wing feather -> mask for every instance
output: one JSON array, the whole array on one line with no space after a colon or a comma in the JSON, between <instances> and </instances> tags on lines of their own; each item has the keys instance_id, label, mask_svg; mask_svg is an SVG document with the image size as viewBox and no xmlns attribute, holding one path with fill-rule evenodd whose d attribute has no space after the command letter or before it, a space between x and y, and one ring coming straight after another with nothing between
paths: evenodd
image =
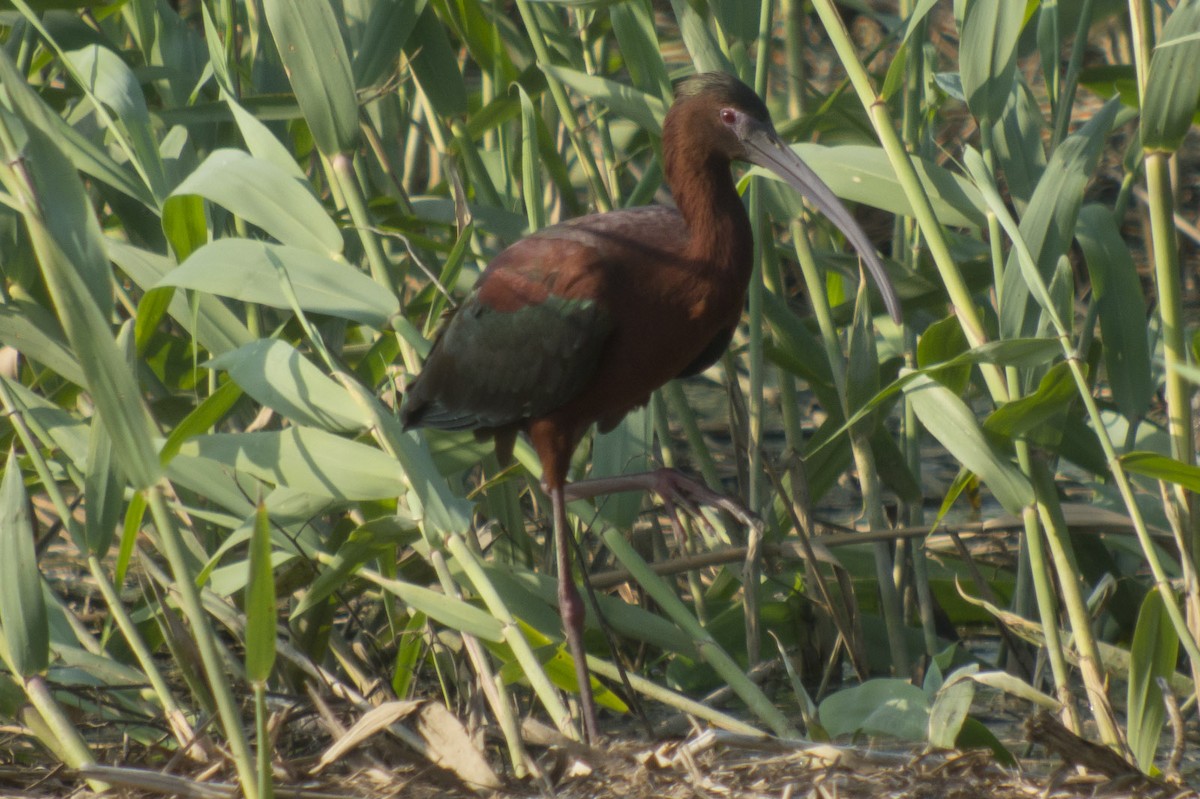
<instances>
[{"instance_id":1,"label":"wing feather","mask_svg":"<svg viewBox=\"0 0 1200 799\"><path fill-rule=\"evenodd\" d=\"M612 310L605 302L617 302L629 276L629 265L641 261L668 262L686 247L686 227L676 210L660 207L647 207L578 218L545 229L507 248L489 264L471 293L437 339L422 372L410 386L400 415L406 427L424 426L455 430L508 427L550 412L577 396L592 376L614 325Z\"/></svg>"},{"instance_id":2,"label":"wing feather","mask_svg":"<svg viewBox=\"0 0 1200 799\"><path fill-rule=\"evenodd\" d=\"M597 360L611 328L606 310L595 299L568 299L550 293L542 301L512 310L498 310L484 303L475 291L454 315L434 346L421 374L408 390L401 414L405 427L425 426L451 430L505 427L549 412L577 395L595 371Z\"/></svg>"}]
</instances>

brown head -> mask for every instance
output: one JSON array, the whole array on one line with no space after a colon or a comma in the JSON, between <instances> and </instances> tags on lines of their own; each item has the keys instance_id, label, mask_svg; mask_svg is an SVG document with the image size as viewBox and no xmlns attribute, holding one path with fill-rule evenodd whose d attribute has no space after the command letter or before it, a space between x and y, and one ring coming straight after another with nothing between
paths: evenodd
<instances>
[{"instance_id":1,"label":"brown head","mask_svg":"<svg viewBox=\"0 0 1200 799\"><path fill-rule=\"evenodd\" d=\"M727 169L730 161L741 160L769 170L798 191L839 228L858 252L879 287L888 311L895 321L901 321L899 301L873 245L865 233L829 187L778 137L765 104L752 89L733 76L723 73L702 73L684 79L676 84L674 101L666 117L663 130L664 152L668 156L667 175L669 181L682 170L702 164Z\"/></svg>"},{"instance_id":2,"label":"brown head","mask_svg":"<svg viewBox=\"0 0 1200 799\"><path fill-rule=\"evenodd\" d=\"M703 149L707 155L727 161L749 160L744 143L754 129L763 129L773 137L775 133L767 107L755 92L739 80L725 73L710 72L697 74L678 81L675 86L675 98L664 123L664 139L673 141L686 149Z\"/></svg>"}]
</instances>

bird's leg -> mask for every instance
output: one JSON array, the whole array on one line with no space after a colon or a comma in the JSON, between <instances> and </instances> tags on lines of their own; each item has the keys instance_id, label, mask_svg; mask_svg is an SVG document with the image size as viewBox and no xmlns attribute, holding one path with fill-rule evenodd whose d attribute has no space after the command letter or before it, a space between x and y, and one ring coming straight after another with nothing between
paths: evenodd
<instances>
[{"instance_id":1,"label":"bird's leg","mask_svg":"<svg viewBox=\"0 0 1200 799\"><path fill-rule=\"evenodd\" d=\"M572 543L569 539L563 485L548 488L552 506L558 577L558 603L568 648L574 661L580 696L580 705L585 743L595 743L598 739L598 734L594 701L583 643L585 609L572 575Z\"/></svg>"},{"instance_id":2,"label":"bird's leg","mask_svg":"<svg viewBox=\"0 0 1200 799\"><path fill-rule=\"evenodd\" d=\"M698 506L707 506L725 511L748 527L758 527L762 522L738 503L674 469L662 468L654 471L609 477L584 479L567 484L564 488L565 499L569 501L628 491L647 491L661 496L674 519L674 507L678 505L694 515L698 515Z\"/></svg>"}]
</instances>

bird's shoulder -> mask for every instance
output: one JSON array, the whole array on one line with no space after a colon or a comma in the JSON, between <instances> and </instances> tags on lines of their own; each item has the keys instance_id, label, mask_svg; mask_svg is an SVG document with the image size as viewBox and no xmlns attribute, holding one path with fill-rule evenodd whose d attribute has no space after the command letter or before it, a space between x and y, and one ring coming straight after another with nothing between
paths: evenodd
<instances>
[{"instance_id":1,"label":"bird's shoulder","mask_svg":"<svg viewBox=\"0 0 1200 799\"><path fill-rule=\"evenodd\" d=\"M477 285L444 325L419 376L409 387L401 417L406 427L423 426L451 429L500 429L549 412L577 395L593 374L612 327L612 319L601 301L588 297L565 297L532 289L530 283L509 277L481 286Z\"/></svg>"},{"instance_id":2,"label":"bird's shoulder","mask_svg":"<svg viewBox=\"0 0 1200 799\"><path fill-rule=\"evenodd\" d=\"M683 218L673 206L649 205L601 213L596 213L574 218L544 229L531 238L545 237L556 240L570 240L593 246L609 246L614 243L652 244L662 235L672 236L685 234Z\"/></svg>"},{"instance_id":3,"label":"bird's shoulder","mask_svg":"<svg viewBox=\"0 0 1200 799\"><path fill-rule=\"evenodd\" d=\"M541 301L552 295L569 299L603 297L605 281L612 278L614 267L623 267L641 260L663 260L682 250L687 237L686 227L677 210L663 206L647 206L579 217L543 229L509 246L492 260L477 284L484 302L498 309L510 309Z\"/></svg>"},{"instance_id":4,"label":"bird's shoulder","mask_svg":"<svg viewBox=\"0 0 1200 799\"><path fill-rule=\"evenodd\" d=\"M661 260L685 249L688 237L687 226L679 212L673 207L653 205L594 214L576 218L545 229L526 241L539 239L586 251L597 261L623 261L631 259Z\"/></svg>"},{"instance_id":5,"label":"bird's shoulder","mask_svg":"<svg viewBox=\"0 0 1200 799\"><path fill-rule=\"evenodd\" d=\"M673 208L650 206L581 217L543 229L505 249L491 261L468 295L442 328L422 372L410 387L402 414L406 426L427 426L454 429L503 427L545 414L576 396L595 372L598 361L613 328L615 309L608 306L612 285L621 280L624 269L670 257L687 234L683 220Z\"/></svg>"}]
</instances>

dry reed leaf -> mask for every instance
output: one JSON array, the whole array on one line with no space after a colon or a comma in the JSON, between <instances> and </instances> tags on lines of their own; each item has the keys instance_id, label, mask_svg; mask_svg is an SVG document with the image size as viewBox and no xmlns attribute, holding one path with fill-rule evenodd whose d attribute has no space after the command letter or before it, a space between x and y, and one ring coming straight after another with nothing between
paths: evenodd
<instances>
[{"instance_id":1,"label":"dry reed leaf","mask_svg":"<svg viewBox=\"0 0 1200 799\"><path fill-rule=\"evenodd\" d=\"M414 700L389 702L372 709L365 714L340 738L333 743L323 754L310 773L315 775L331 764L336 762L347 753L382 730L414 713L425 702Z\"/></svg>"},{"instance_id":2,"label":"dry reed leaf","mask_svg":"<svg viewBox=\"0 0 1200 799\"><path fill-rule=\"evenodd\" d=\"M424 754L435 764L454 773L468 786L493 790L502 788L502 781L489 765L484 755L477 747L462 722L443 705L435 702L422 703L417 722L418 731L428 744L430 750Z\"/></svg>"}]
</instances>

